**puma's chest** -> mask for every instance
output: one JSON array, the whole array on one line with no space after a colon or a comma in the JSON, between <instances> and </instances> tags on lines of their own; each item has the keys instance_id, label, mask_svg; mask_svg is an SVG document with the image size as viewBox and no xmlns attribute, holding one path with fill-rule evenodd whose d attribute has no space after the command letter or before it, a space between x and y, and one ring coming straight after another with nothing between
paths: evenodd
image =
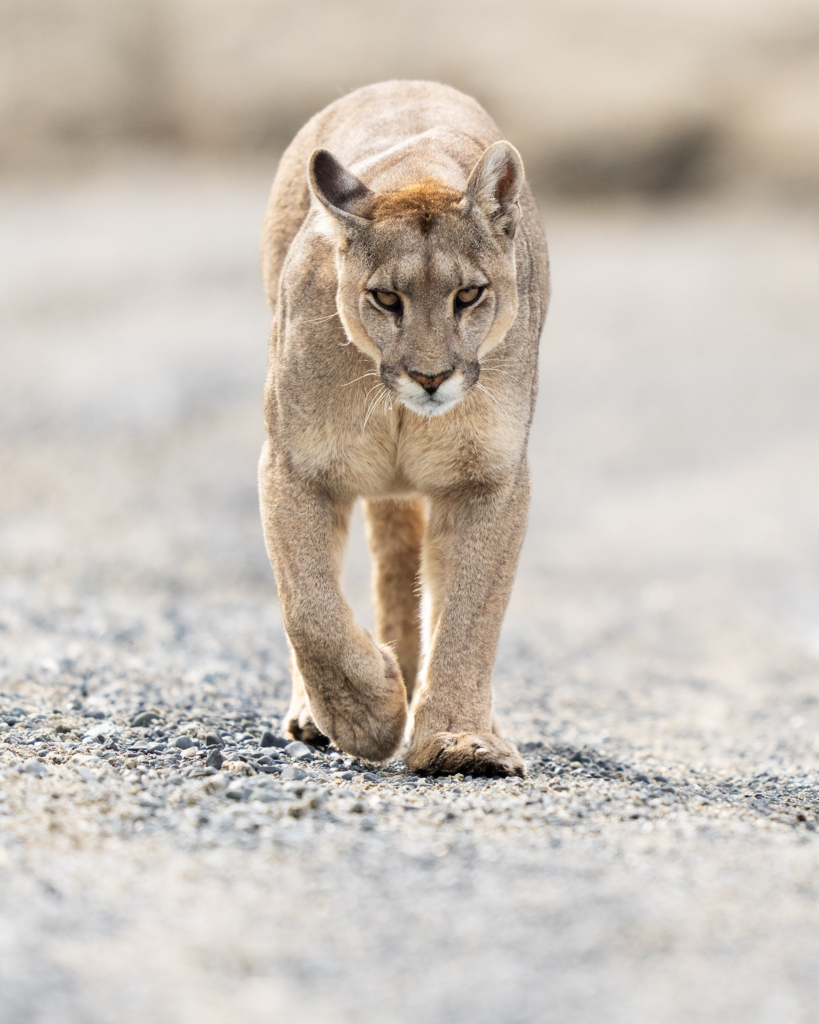
<instances>
[{"instance_id":1,"label":"puma's chest","mask_svg":"<svg viewBox=\"0 0 819 1024\"><path fill-rule=\"evenodd\" d=\"M439 417L425 418L405 409L396 402L391 410L387 407L370 417L366 424L355 419L332 422L317 414L291 435L291 454L307 475L325 480L331 489L349 496L374 498L415 494L429 495L452 488L496 483L511 474L519 463L525 447L526 425L519 417L502 415L470 417L467 410L456 409Z\"/></svg>"}]
</instances>

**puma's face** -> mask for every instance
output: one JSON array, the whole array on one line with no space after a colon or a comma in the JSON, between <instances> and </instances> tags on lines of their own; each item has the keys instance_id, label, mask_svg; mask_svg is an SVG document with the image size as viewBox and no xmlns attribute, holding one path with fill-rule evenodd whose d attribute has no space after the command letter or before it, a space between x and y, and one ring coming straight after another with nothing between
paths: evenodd
<instances>
[{"instance_id":1,"label":"puma's face","mask_svg":"<svg viewBox=\"0 0 819 1024\"><path fill-rule=\"evenodd\" d=\"M348 339L377 362L383 383L407 408L426 417L444 413L464 398L479 382L482 360L503 339L518 313L513 235L518 215L517 197L523 181L519 156L506 142L489 147L471 174L465 193L455 192L435 182L422 182L391 193L373 193L325 151L317 151L311 162L311 186L332 219L329 232L336 238L339 281L337 304Z\"/></svg>"},{"instance_id":2,"label":"puma's face","mask_svg":"<svg viewBox=\"0 0 819 1024\"><path fill-rule=\"evenodd\" d=\"M479 379L481 358L504 337L518 311L513 248L507 238L501 246L474 217L457 209L440 215L426 230L423 221L410 216L377 220L340 254L339 309L350 339L376 349L382 381L408 408L423 415L442 414L463 398Z\"/></svg>"}]
</instances>

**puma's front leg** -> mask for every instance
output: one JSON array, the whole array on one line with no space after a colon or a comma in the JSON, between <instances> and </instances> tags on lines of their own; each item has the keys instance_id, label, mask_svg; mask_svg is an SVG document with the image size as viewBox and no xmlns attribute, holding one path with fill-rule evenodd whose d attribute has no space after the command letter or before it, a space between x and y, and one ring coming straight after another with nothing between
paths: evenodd
<instances>
[{"instance_id":1,"label":"puma's front leg","mask_svg":"<svg viewBox=\"0 0 819 1024\"><path fill-rule=\"evenodd\" d=\"M295 663L309 702L309 711L315 726L341 749L369 760L382 760L395 752L401 741L406 720L406 692L396 658L387 647L377 645L367 630L357 625L341 593L339 582L340 563L352 502L335 500L323 487L297 474L288 458L265 445L260 466L260 491L266 544L277 582L284 623Z\"/></svg>"},{"instance_id":2,"label":"puma's front leg","mask_svg":"<svg viewBox=\"0 0 819 1024\"><path fill-rule=\"evenodd\" d=\"M322 733L313 719L305 687L292 645L288 642L290 653L290 668L292 684L291 702L285 717L285 733L295 740L299 740L316 747L325 747L330 739Z\"/></svg>"},{"instance_id":3,"label":"puma's front leg","mask_svg":"<svg viewBox=\"0 0 819 1024\"><path fill-rule=\"evenodd\" d=\"M493 728L491 676L503 617L510 594L526 524L528 504L528 469L524 462L513 480L492 490L461 492L432 500L424 550L423 575L430 592L429 651L421 686L414 707L413 734L405 761L412 770L439 774L523 775L523 761L514 745L498 736Z\"/></svg>"}]
</instances>

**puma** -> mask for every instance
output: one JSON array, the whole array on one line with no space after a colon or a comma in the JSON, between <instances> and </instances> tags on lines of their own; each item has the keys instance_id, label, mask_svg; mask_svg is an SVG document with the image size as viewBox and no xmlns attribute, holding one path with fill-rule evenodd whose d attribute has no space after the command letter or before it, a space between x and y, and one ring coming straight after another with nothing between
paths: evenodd
<instances>
[{"instance_id":1,"label":"puma","mask_svg":"<svg viewBox=\"0 0 819 1024\"><path fill-rule=\"evenodd\" d=\"M358 89L317 114L302 128L281 159L266 214L262 243L263 276L273 316L264 404L267 433L259 468L261 508L267 549L274 569L291 656L293 692L286 725L290 735L316 745L328 743L367 760L382 761L397 752L407 731L406 765L421 774L523 775L523 761L514 744L497 734L490 677L525 530L529 496L527 441L536 396L538 346L549 298L548 264L541 224L518 153L476 101L449 87L431 82L393 81ZM340 589L339 574L353 504L362 498L374 567L376 637L356 623Z\"/></svg>"}]
</instances>

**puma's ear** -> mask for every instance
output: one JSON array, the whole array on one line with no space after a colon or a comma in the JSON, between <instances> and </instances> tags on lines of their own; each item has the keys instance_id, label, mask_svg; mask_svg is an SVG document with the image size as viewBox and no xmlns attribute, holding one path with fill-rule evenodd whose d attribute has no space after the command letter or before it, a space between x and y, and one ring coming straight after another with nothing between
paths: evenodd
<instances>
[{"instance_id":1,"label":"puma's ear","mask_svg":"<svg viewBox=\"0 0 819 1024\"><path fill-rule=\"evenodd\" d=\"M347 228L352 229L363 226L367 220L373 194L367 186L348 170L327 150L318 149L313 152L308 165L308 179L311 190L323 207Z\"/></svg>"},{"instance_id":2,"label":"puma's ear","mask_svg":"<svg viewBox=\"0 0 819 1024\"><path fill-rule=\"evenodd\" d=\"M520 216L520 209L518 201L524 178L523 164L518 151L507 141L498 141L487 148L471 172L464 195L486 215L496 233L505 235L512 239Z\"/></svg>"}]
</instances>

